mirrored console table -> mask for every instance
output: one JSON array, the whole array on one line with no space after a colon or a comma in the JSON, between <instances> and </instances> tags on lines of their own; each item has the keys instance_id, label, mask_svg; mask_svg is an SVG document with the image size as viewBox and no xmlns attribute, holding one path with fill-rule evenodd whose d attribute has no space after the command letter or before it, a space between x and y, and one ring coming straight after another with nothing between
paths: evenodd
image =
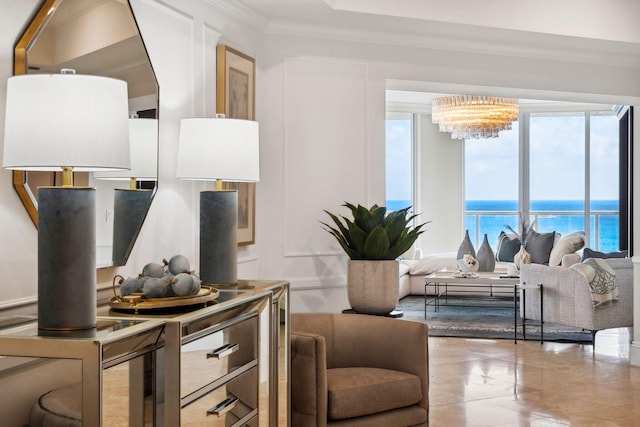
<instances>
[{"instance_id":1,"label":"mirrored console table","mask_svg":"<svg viewBox=\"0 0 640 427\"><path fill-rule=\"evenodd\" d=\"M17 325L0 329L0 360L2 367L1 381L6 381L3 394L5 402L12 389L19 393L24 386L17 390L16 385L25 384L36 387L50 376L58 376L69 385L80 383L82 387L77 387L78 394L72 394L72 400L80 399L80 414L84 426L112 425L110 421L105 421L106 413L103 407L104 387L105 373L114 368L117 381L124 379L122 395L126 395L125 403L129 411L115 403L114 409L108 413L131 425L155 424L159 399L156 385L152 380L149 388L151 392L145 395L145 372L151 372L152 378L156 376L156 352L163 345L165 322L160 320L114 319L99 317L96 329L74 333L45 333L37 329L37 319ZM26 411L38 401L37 396L33 401L25 402ZM2 409L6 417L13 408Z\"/></svg>"},{"instance_id":2,"label":"mirrored console table","mask_svg":"<svg viewBox=\"0 0 640 427\"><path fill-rule=\"evenodd\" d=\"M30 389L29 398L15 397L11 402L20 401L25 412L38 401L38 396L52 389L81 382L82 406L81 417L85 426L155 425L160 426L198 425L219 426L289 426L289 371L290 361L289 338L289 283L284 281L239 281L238 287L221 289L217 300L184 312L153 312L133 313L114 310L107 306L98 307L98 328L87 336L45 336L38 332L36 318L5 327L0 324L0 389L22 383Z\"/></svg>"},{"instance_id":3,"label":"mirrored console table","mask_svg":"<svg viewBox=\"0 0 640 427\"><path fill-rule=\"evenodd\" d=\"M114 317L129 316L138 319L163 319L166 325L165 346L160 352L164 377L160 382L164 387L162 395L164 410L157 425L259 426L284 427L289 426L289 371L290 361L289 338L289 283L284 281L262 281L240 280L236 287L219 288L219 296L213 304L184 313L146 313L127 314L103 308L98 313Z\"/></svg>"}]
</instances>

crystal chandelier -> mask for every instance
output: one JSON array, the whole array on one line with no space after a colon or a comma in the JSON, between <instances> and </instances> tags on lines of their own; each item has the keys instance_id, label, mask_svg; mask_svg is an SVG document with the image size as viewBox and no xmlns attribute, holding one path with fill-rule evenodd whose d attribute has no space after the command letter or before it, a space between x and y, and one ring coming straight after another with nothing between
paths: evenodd
<instances>
[{"instance_id":1,"label":"crystal chandelier","mask_svg":"<svg viewBox=\"0 0 640 427\"><path fill-rule=\"evenodd\" d=\"M453 139L484 138L490 138L497 137L500 131L511 129L512 122L518 119L518 100L511 98L469 95L452 95L435 98L432 102L432 122L438 124L440 132L450 132Z\"/></svg>"}]
</instances>

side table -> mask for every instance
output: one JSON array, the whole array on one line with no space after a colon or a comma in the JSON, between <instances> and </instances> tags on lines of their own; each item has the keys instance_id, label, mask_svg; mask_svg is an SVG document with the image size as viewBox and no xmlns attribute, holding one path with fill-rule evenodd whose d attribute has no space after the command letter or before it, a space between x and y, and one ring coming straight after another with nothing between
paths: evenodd
<instances>
[{"instance_id":1,"label":"side table","mask_svg":"<svg viewBox=\"0 0 640 427\"><path fill-rule=\"evenodd\" d=\"M514 284L514 343L517 343L517 333L518 329L517 318L518 310L517 295L520 289L522 292L521 300L523 317L521 323L523 336L523 340L526 340L526 319L524 315L526 307L526 290L538 290L540 293L540 343L542 344L544 340L544 336L543 331L544 327L543 314L544 299L543 284L533 284L533 285L521 283Z\"/></svg>"}]
</instances>

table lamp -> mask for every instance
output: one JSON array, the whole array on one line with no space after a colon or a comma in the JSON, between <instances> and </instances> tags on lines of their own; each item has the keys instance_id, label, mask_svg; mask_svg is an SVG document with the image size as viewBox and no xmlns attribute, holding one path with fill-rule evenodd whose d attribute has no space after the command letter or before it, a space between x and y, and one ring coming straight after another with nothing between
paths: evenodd
<instances>
[{"instance_id":1,"label":"table lamp","mask_svg":"<svg viewBox=\"0 0 640 427\"><path fill-rule=\"evenodd\" d=\"M182 119L181 124L177 163L177 178L196 180L216 180L216 189L212 191L201 191L200 196L200 278L204 283L218 285L237 285L237 239L238 205L237 190L223 190L222 181L241 182L254 182L259 180L259 127L257 122L253 121L226 118L219 116L215 118L196 118Z\"/></svg>"},{"instance_id":2,"label":"table lamp","mask_svg":"<svg viewBox=\"0 0 640 427\"><path fill-rule=\"evenodd\" d=\"M138 188L138 181L157 181L157 157L158 123L157 119L141 119L133 116L129 121L129 131L131 166L130 170L107 171L101 170L93 173L93 179L129 181L129 188L114 188L113 244L112 249L112 259L113 265L124 265L135 241L135 237L140 229L150 206L154 190Z\"/></svg>"},{"instance_id":3,"label":"table lamp","mask_svg":"<svg viewBox=\"0 0 640 427\"><path fill-rule=\"evenodd\" d=\"M3 168L31 171L63 171L63 187L38 187L38 326L41 330L60 331L74 331L94 328L96 324L96 239L95 188L73 187L71 171L90 171L102 169L129 169L128 99L126 82L110 78L64 73L22 75L9 78L7 85Z\"/></svg>"}]
</instances>

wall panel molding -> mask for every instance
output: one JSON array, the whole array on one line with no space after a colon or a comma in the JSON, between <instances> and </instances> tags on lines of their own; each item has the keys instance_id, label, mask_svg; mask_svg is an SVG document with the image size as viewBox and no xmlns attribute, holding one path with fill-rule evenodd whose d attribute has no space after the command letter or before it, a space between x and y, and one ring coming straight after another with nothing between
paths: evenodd
<instances>
[{"instance_id":1,"label":"wall panel molding","mask_svg":"<svg viewBox=\"0 0 640 427\"><path fill-rule=\"evenodd\" d=\"M320 223L329 219L322 210L347 213L346 208L339 207L346 201L365 201L367 194L368 160L368 64L355 61L320 57L284 58L284 120L284 154L283 158L284 180L284 257L315 257L319 254L333 256L341 252L337 242L325 231Z\"/></svg>"}]
</instances>

